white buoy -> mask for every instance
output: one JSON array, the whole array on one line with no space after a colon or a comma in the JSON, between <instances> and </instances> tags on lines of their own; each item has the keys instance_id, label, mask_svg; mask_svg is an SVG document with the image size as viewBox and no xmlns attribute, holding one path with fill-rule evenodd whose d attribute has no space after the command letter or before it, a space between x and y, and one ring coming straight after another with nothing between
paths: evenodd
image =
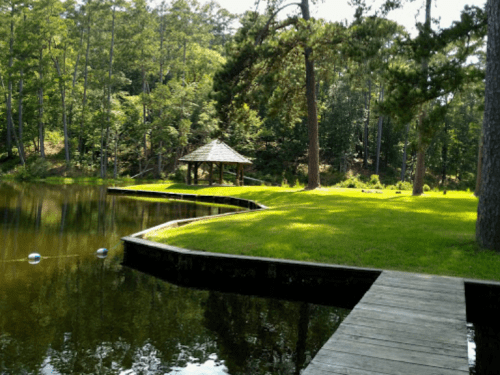
<instances>
[{"instance_id":1,"label":"white buoy","mask_svg":"<svg viewBox=\"0 0 500 375\"><path fill-rule=\"evenodd\" d=\"M108 249L104 248L101 248L96 251L96 256L101 259L103 259L107 257L108 253Z\"/></svg>"},{"instance_id":2,"label":"white buoy","mask_svg":"<svg viewBox=\"0 0 500 375\"><path fill-rule=\"evenodd\" d=\"M38 253L31 253L30 255L29 253L28 259L30 264L38 264L41 260L41 255Z\"/></svg>"}]
</instances>

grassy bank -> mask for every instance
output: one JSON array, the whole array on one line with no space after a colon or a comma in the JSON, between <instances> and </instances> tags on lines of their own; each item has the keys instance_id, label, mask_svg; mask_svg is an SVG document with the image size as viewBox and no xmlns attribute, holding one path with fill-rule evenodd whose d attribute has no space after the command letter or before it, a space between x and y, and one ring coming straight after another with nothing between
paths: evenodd
<instances>
[{"instance_id":1,"label":"grassy bank","mask_svg":"<svg viewBox=\"0 0 500 375\"><path fill-rule=\"evenodd\" d=\"M446 195L430 192L421 197L412 197L410 192L397 193L386 189L382 194L368 194L352 189L325 189L310 191L272 187L231 187L223 188L191 187L181 184L154 184L134 187L138 189L220 195L227 195L254 200L268 206L268 210L248 213L190 224L180 228L157 232L149 239L186 248L216 252L290 259L364 267L368 267L484 279L500 280L500 254L480 250L475 243L475 228L477 200L470 192L450 192Z\"/></svg>"}]
</instances>

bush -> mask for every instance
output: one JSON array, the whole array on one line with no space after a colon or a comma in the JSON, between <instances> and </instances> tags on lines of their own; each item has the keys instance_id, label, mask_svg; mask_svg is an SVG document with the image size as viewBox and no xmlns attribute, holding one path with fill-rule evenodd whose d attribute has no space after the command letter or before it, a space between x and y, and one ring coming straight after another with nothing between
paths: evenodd
<instances>
[{"instance_id":1,"label":"bush","mask_svg":"<svg viewBox=\"0 0 500 375\"><path fill-rule=\"evenodd\" d=\"M371 188L379 189L383 189L384 187L384 185L380 182L379 177L378 175L374 174L370 176L369 184Z\"/></svg>"},{"instance_id":2,"label":"bush","mask_svg":"<svg viewBox=\"0 0 500 375\"><path fill-rule=\"evenodd\" d=\"M356 177L350 177L350 178L335 185L335 186L339 187L348 188L359 188L357 189L363 188L367 188L366 184L359 180L359 176L354 176Z\"/></svg>"},{"instance_id":3,"label":"bush","mask_svg":"<svg viewBox=\"0 0 500 375\"><path fill-rule=\"evenodd\" d=\"M168 180L169 180L180 183L185 183L187 179L187 165L180 165L174 172L168 175Z\"/></svg>"},{"instance_id":4,"label":"bush","mask_svg":"<svg viewBox=\"0 0 500 375\"><path fill-rule=\"evenodd\" d=\"M426 192L430 191L431 189L429 185L425 184L423 187L423 191Z\"/></svg>"},{"instance_id":5,"label":"bush","mask_svg":"<svg viewBox=\"0 0 500 375\"><path fill-rule=\"evenodd\" d=\"M50 166L49 162L42 158L39 158L34 161L19 167L15 169L14 175L16 180L25 181L35 179L43 178L47 177Z\"/></svg>"},{"instance_id":6,"label":"bush","mask_svg":"<svg viewBox=\"0 0 500 375\"><path fill-rule=\"evenodd\" d=\"M405 181L406 182L401 182L401 181L396 184L396 185L399 190L411 190L413 189L413 185L409 182Z\"/></svg>"}]
</instances>

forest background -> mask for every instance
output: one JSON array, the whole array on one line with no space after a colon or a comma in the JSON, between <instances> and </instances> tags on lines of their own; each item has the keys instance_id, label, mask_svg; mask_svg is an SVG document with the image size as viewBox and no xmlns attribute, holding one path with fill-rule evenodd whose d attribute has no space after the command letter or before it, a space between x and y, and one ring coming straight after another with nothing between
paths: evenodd
<instances>
[{"instance_id":1,"label":"forest background","mask_svg":"<svg viewBox=\"0 0 500 375\"><path fill-rule=\"evenodd\" d=\"M306 20L291 16L284 19L273 17L284 4L268 1L266 13L231 14L217 4L182 0L150 6L146 1L92 0L82 2L51 0L2 0L0 6L0 80L0 172L10 172L24 178L52 175L116 177L136 176L184 180L185 171L177 159L213 139L219 138L254 162L246 174L274 184L307 184L308 174L308 136L304 52L309 47L314 67L318 128L320 184L359 187L375 173L385 185L410 180L398 187L408 187L415 176L418 152L424 150L426 184L431 188L475 189L484 105L485 37L486 29L483 9L466 7L459 22L444 30L431 23L417 24L418 36L411 36L404 27L386 19L383 10L367 18L364 1L353 1L354 21L337 23L316 19ZM237 18L242 27L233 29ZM422 60L428 65L422 75Z\"/></svg>"}]
</instances>

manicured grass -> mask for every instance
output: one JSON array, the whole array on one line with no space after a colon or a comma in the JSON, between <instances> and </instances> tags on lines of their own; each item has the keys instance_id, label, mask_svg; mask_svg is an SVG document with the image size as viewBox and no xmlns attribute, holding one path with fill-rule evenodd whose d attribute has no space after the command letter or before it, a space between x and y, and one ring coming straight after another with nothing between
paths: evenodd
<instances>
[{"instance_id":1,"label":"manicured grass","mask_svg":"<svg viewBox=\"0 0 500 375\"><path fill-rule=\"evenodd\" d=\"M368 194L352 189L323 189L311 191L271 187L227 187L221 188L191 187L181 184L161 184L133 186L137 189L179 192L212 195L227 195L254 200L268 206L268 210L246 213L189 224L180 228L155 232L151 240L191 249L255 256L270 257L395 270L482 279L500 280L500 254L479 249L475 242L475 227L477 207L477 200L471 193L450 191L445 195L431 192L421 197L412 197L410 192L397 193L386 189L382 194Z\"/></svg>"}]
</instances>

